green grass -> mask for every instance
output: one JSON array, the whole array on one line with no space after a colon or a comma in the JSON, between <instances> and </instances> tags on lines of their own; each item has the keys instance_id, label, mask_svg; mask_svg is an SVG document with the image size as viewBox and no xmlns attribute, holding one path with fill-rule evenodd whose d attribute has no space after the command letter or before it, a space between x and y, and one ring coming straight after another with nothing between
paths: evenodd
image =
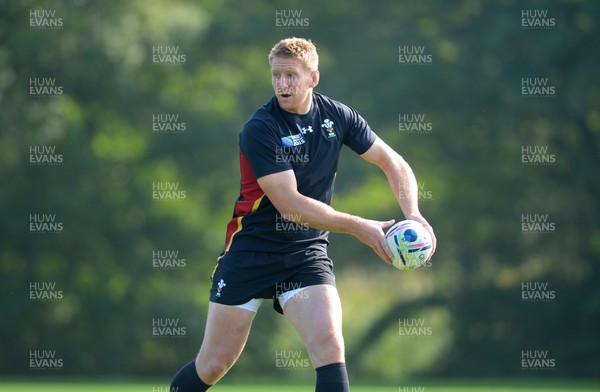
<instances>
[{"instance_id":1,"label":"green grass","mask_svg":"<svg viewBox=\"0 0 600 392\"><path fill-rule=\"evenodd\" d=\"M415 381L376 386L358 382L352 384L352 392L397 392L401 391L414 392L543 392L585 392L600 391L600 382L583 381L547 380L497 380L460 381L452 380L450 381ZM0 381L0 391L5 392L137 392L168 392L168 381L130 381L116 382L93 380L95 381L63 381L50 379L45 381ZM209 390L212 392L314 392L314 384L298 384L282 380L262 383L254 381L247 382L235 381L224 381Z\"/></svg>"}]
</instances>

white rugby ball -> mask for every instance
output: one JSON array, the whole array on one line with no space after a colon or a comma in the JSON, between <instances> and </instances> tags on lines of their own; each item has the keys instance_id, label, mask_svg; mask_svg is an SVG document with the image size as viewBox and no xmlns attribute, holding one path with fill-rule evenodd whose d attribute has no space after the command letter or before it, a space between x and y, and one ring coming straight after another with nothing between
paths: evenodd
<instances>
[{"instance_id":1,"label":"white rugby ball","mask_svg":"<svg viewBox=\"0 0 600 392\"><path fill-rule=\"evenodd\" d=\"M424 266L431 255L432 249L432 241L428 231L421 223L411 220L404 220L393 225L387 232L385 236L387 242L394 256L392 261L394 266L400 270L415 269Z\"/></svg>"}]
</instances>

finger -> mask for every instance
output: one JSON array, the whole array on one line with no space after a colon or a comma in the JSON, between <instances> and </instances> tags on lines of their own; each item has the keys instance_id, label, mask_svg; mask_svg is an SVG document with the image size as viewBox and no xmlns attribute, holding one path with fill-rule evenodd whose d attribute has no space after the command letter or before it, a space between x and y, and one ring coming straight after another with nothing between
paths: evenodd
<instances>
[{"instance_id":1,"label":"finger","mask_svg":"<svg viewBox=\"0 0 600 392\"><path fill-rule=\"evenodd\" d=\"M390 260L390 264L394 256L385 238L386 237L382 237L379 242L380 245L383 250L383 252L387 257L388 260Z\"/></svg>"},{"instance_id":2,"label":"finger","mask_svg":"<svg viewBox=\"0 0 600 392\"><path fill-rule=\"evenodd\" d=\"M389 258L385 250L380 241L377 241L371 246L374 252L385 262L389 264L390 264Z\"/></svg>"},{"instance_id":3,"label":"finger","mask_svg":"<svg viewBox=\"0 0 600 392\"><path fill-rule=\"evenodd\" d=\"M379 253L380 257L386 261L386 263L391 264L393 258L393 254L382 232L377 241L376 245L375 245Z\"/></svg>"},{"instance_id":4,"label":"finger","mask_svg":"<svg viewBox=\"0 0 600 392\"><path fill-rule=\"evenodd\" d=\"M436 252L435 251L437 246L437 239L434 233L432 228L429 226L428 228L430 236L432 240L432 254Z\"/></svg>"},{"instance_id":5,"label":"finger","mask_svg":"<svg viewBox=\"0 0 600 392\"><path fill-rule=\"evenodd\" d=\"M382 229L387 228L391 226L395 223L395 219L392 219L387 221L381 222L380 223Z\"/></svg>"},{"instance_id":6,"label":"finger","mask_svg":"<svg viewBox=\"0 0 600 392\"><path fill-rule=\"evenodd\" d=\"M427 228L430 235L431 240L432 244L432 252L428 260L430 260L434 253L435 253L437 245L437 240L432 228L429 225Z\"/></svg>"},{"instance_id":7,"label":"finger","mask_svg":"<svg viewBox=\"0 0 600 392\"><path fill-rule=\"evenodd\" d=\"M374 250L377 255L386 263L391 265L392 263L391 259L389 258L384 250L379 247L375 247Z\"/></svg>"},{"instance_id":8,"label":"finger","mask_svg":"<svg viewBox=\"0 0 600 392\"><path fill-rule=\"evenodd\" d=\"M435 235L433 231L433 229L429 223L423 219L420 222L425 228L428 232L432 243L432 252L431 254L435 253L436 243L437 245L437 240Z\"/></svg>"}]
</instances>

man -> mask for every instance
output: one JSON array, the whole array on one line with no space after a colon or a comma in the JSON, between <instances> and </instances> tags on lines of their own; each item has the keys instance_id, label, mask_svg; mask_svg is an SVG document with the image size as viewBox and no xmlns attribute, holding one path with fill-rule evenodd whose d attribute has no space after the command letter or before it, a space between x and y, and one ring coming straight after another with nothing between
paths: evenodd
<instances>
[{"instance_id":1,"label":"man","mask_svg":"<svg viewBox=\"0 0 600 392\"><path fill-rule=\"evenodd\" d=\"M269 52L274 97L252 115L240 135L241 193L235 204L233 219L228 223L225 248L215 268L204 338L197 358L179 370L171 385L172 391L185 392L204 392L222 377L235 362L245 346L253 318L263 298L273 298L275 309L286 316L304 341L317 374L316 392L349 392L341 324L342 314L331 261L327 256L327 236L330 231L352 234L372 248L383 261L391 263L392 254L386 243L383 230L395 221L374 221L336 211L330 205L340 149L344 144L384 171L406 218L418 221L427 227L435 244L434 232L418 210L418 186L413 172L403 159L372 132L365 120L353 109L312 91L319 81L318 58L315 46L308 40L292 38L278 42Z\"/></svg>"}]
</instances>

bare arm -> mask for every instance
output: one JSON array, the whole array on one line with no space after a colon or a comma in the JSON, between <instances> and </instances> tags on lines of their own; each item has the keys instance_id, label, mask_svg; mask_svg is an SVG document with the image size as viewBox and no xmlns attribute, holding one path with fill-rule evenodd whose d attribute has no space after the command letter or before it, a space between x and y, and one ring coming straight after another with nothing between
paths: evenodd
<instances>
[{"instance_id":1,"label":"bare arm","mask_svg":"<svg viewBox=\"0 0 600 392\"><path fill-rule=\"evenodd\" d=\"M382 169L387 176L390 187L396 198L406 218L420 222L428 229L433 242L433 255L436 247L436 238L432 228L421 214L418 207L418 187L416 178L411 168L405 160L382 140L378 138L373 145L368 151L361 155L364 159L376 165Z\"/></svg>"},{"instance_id":2,"label":"bare arm","mask_svg":"<svg viewBox=\"0 0 600 392\"><path fill-rule=\"evenodd\" d=\"M258 179L258 183L274 206L285 219L305 224L315 229L352 234L364 243L368 245L387 263L391 263L392 254L384 238L383 229L392 225L393 221L382 222L365 219L360 217L337 211L330 206L324 203L298 193L296 179L293 170L289 170L264 176Z\"/></svg>"}]
</instances>

